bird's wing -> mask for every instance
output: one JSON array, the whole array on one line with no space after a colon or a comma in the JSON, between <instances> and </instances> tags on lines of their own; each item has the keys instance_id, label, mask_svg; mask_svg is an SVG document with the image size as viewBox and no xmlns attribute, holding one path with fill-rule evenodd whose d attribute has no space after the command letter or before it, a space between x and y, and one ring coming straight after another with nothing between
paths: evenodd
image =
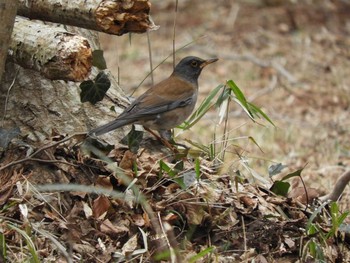
<instances>
[{"instance_id":1,"label":"bird's wing","mask_svg":"<svg viewBox=\"0 0 350 263\"><path fill-rule=\"evenodd\" d=\"M130 119L135 120L149 116L150 120L155 115L169 111L181 107L185 107L193 102L194 96L193 96L197 89L197 86L186 81L172 76L170 78L157 84L147 91L131 104L117 119Z\"/></svg>"}]
</instances>

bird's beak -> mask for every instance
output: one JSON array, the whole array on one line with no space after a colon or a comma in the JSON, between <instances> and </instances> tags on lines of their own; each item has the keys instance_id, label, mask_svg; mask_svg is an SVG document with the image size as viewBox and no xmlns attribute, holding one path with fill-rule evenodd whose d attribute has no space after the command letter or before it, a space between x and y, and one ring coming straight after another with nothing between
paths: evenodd
<instances>
[{"instance_id":1,"label":"bird's beak","mask_svg":"<svg viewBox=\"0 0 350 263\"><path fill-rule=\"evenodd\" d=\"M205 61L201 64L200 63L200 68L203 68L207 65L215 62L218 61L218 58L212 58L214 59L209 59Z\"/></svg>"}]
</instances>

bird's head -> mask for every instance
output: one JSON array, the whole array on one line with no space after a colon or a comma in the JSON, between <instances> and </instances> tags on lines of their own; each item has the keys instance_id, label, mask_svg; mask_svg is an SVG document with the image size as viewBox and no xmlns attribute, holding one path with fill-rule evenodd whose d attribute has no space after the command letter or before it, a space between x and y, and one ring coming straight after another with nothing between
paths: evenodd
<instances>
[{"instance_id":1,"label":"bird's head","mask_svg":"<svg viewBox=\"0 0 350 263\"><path fill-rule=\"evenodd\" d=\"M203 68L207 65L217 61L218 60L217 58L205 60L194 56L190 56L183 58L176 66L173 73L173 74L184 79L193 83L197 83L198 79L199 76Z\"/></svg>"}]
</instances>

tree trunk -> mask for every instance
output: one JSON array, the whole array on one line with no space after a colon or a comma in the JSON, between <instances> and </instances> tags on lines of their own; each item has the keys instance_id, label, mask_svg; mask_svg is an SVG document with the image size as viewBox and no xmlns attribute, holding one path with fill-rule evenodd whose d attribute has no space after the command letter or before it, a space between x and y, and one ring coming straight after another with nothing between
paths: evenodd
<instances>
[{"instance_id":1,"label":"tree trunk","mask_svg":"<svg viewBox=\"0 0 350 263\"><path fill-rule=\"evenodd\" d=\"M1 82L2 76L4 68L7 55L7 52L13 27L17 10L17 0L0 0L0 15L1 19L0 28L0 84Z\"/></svg>"},{"instance_id":2,"label":"tree trunk","mask_svg":"<svg viewBox=\"0 0 350 263\"><path fill-rule=\"evenodd\" d=\"M136 33L143 33L148 30L152 30L155 26L149 17L149 13L151 4L148 0L92 0L88 1L84 0L67 1L57 0L21 0L18 9L18 14L33 19L37 19L95 30L111 34L120 35L131 32Z\"/></svg>"},{"instance_id":3,"label":"tree trunk","mask_svg":"<svg viewBox=\"0 0 350 263\"><path fill-rule=\"evenodd\" d=\"M15 22L9 49L9 59L14 62L26 68L33 69L43 74L46 78L54 80L58 79L62 80L81 81L85 79L91 71L92 63L92 52L87 39L79 35L68 32L63 26L59 27L55 24L32 20L17 16Z\"/></svg>"},{"instance_id":4,"label":"tree trunk","mask_svg":"<svg viewBox=\"0 0 350 263\"><path fill-rule=\"evenodd\" d=\"M54 81L47 79L37 72L32 70L22 68L12 63L7 63L0 92L0 116L5 117L4 128L10 128L19 127L23 136L28 135L31 140L40 141L54 134L62 134L79 132L83 132L89 130L96 125L96 119L100 123L114 118L117 115L108 109L116 104L122 105L127 103L123 93L112 76L110 78L112 85L107 93L108 97L94 107L89 103L80 103L80 91L79 84L74 82ZM75 33L85 36L89 41L90 46L94 49L99 49L97 33L78 28L68 28L68 31L76 30ZM9 93L7 109L5 113L5 103L7 95ZM14 84L9 92L8 90L14 80ZM97 71L93 71L91 75L97 75ZM109 99L107 98L115 98L115 100Z\"/></svg>"}]
</instances>

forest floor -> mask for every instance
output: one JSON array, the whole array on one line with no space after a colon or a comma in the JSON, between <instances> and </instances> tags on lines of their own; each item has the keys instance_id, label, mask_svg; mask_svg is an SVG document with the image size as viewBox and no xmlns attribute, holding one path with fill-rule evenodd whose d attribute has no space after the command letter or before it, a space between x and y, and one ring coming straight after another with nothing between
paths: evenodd
<instances>
[{"instance_id":1,"label":"forest floor","mask_svg":"<svg viewBox=\"0 0 350 263\"><path fill-rule=\"evenodd\" d=\"M339 176L350 168L350 18L350 4L346 1L323 1L321 5L313 1L262 1L202 0L180 1L176 15L176 29L174 38L175 1L152 0L152 18L160 28L148 34L117 36L101 35L101 46L109 68L127 94L138 94L153 85L150 77L143 82L140 89L136 89L150 71L150 45L153 67L160 65L153 73L155 83L167 77L173 69L172 55L163 62L173 51L173 40L177 49L187 46L176 53L176 61L190 54L204 58L218 57L219 61L205 68L199 79L200 90L199 103L217 86L232 79L246 96L247 100L259 106L274 123L275 127L261 118L254 123L237 103L231 102L226 129L219 121L218 109L213 108L190 130L183 131L175 129L176 141L189 144L189 140L204 148L214 145L217 152L225 151L224 160L211 159L203 153L200 157L171 163L167 151L142 148L135 155L119 144L105 154L115 162L107 166L97 158L88 157L72 140L52 146L51 152L60 163L48 163L45 167L27 166L22 169L13 169L2 177L12 179L4 182L0 203L5 205L0 212L2 220L0 240L6 240L7 253L12 262L23 262L31 252L28 238L30 232L35 232L33 247L43 262L149 262L156 255L168 262L204 262L323 262L349 262L348 231L339 232L333 228L336 224L326 210L318 210L317 220L312 217L315 206L306 207L302 199L304 191L298 192L302 184L299 176L288 179L296 198L288 198L273 194L270 187L274 182L304 167L301 176L311 196L321 196L330 192ZM53 182L100 186L106 189L103 195L98 195L89 187L63 189L67 192L46 192L34 185L48 182L48 177ZM347 186L338 205L338 215L350 209L350 191ZM286 166L280 174L270 178L268 168L280 163ZM8 222L26 227L24 233L14 227L8 227ZM112 188L122 193L112 198ZM348 230L349 216L342 227ZM18 204L26 204L29 208L29 217L24 207ZM65 140L63 136L58 135L53 141ZM225 145L220 141L226 130ZM123 176L114 163L124 170ZM152 148L160 148L151 140ZM2 256L5 247L1 245Z\"/></svg>"}]
</instances>

